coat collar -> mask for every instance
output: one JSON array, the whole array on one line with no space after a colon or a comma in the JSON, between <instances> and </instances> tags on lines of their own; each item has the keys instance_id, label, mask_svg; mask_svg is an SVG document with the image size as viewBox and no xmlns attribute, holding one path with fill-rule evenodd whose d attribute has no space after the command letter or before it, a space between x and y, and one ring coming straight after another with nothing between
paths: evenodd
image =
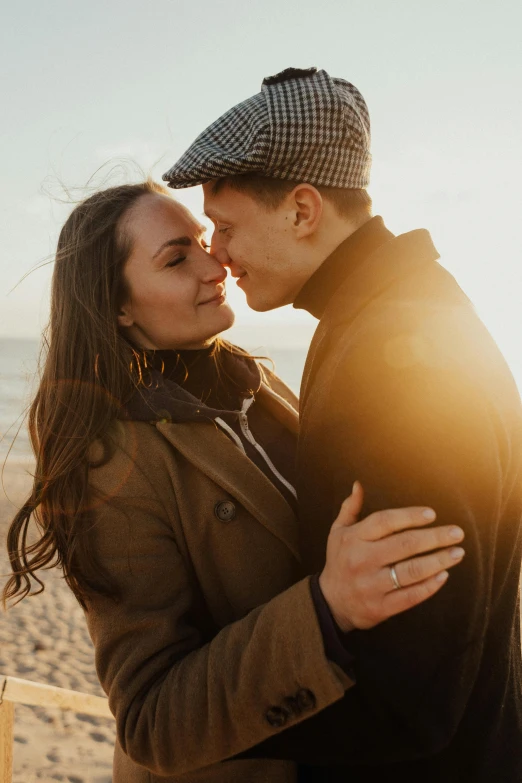
<instances>
[{"instance_id":1,"label":"coat collar","mask_svg":"<svg viewBox=\"0 0 522 783\"><path fill-rule=\"evenodd\" d=\"M289 548L296 560L300 561L298 529L294 511L276 487L254 463L246 457L228 437L212 422L200 422L196 426L190 422L171 423L157 422L156 427L169 442L189 461L236 499L262 524ZM256 398L291 431L298 432L298 415L292 406L263 383Z\"/></svg>"},{"instance_id":2,"label":"coat collar","mask_svg":"<svg viewBox=\"0 0 522 783\"><path fill-rule=\"evenodd\" d=\"M439 254L433 244L429 232L424 229L419 229L398 236L384 243L351 272L347 271L347 275L343 283L326 305L310 346L303 374L300 397L300 406L304 405L309 390L311 377L322 351L319 349L337 325L350 323L372 301L398 280L406 276L421 266L434 262L439 258Z\"/></svg>"},{"instance_id":3,"label":"coat collar","mask_svg":"<svg viewBox=\"0 0 522 783\"><path fill-rule=\"evenodd\" d=\"M240 410L244 399L258 393L261 383L261 369L255 359L229 343L222 341L207 348L195 350L160 350L143 352L141 359L143 363L143 380L123 407L120 416L131 420L155 422L161 419L171 422L182 422L212 420L227 413ZM219 358L219 369L216 361L216 354Z\"/></svg>"},{"instance_id":4,"label":"coat collar","mask_svg":"<svg viewBox=\"0 0 522 783\"><path fill-rule=\"evenodd\" d=\"M322 318L330 300L349 276L372 254L383 244L393 239L394 235L386 228L380 215L371 218L340 244L320 266L303 287L296 298L293 306L297 309L305 309L318 319Z\"/></svg>"}]
</instances>

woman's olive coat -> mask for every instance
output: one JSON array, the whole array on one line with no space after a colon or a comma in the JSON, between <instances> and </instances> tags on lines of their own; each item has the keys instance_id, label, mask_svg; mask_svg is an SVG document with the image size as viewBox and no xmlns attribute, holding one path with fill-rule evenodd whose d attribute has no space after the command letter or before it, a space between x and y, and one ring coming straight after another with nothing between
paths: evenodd
<instances>
[{"instance_id":1,"label":"woman's olive coat","mask_svg":"<svg viewBox=\"0 0 522 783\"><path fill-rule=\"evenodd\" d=\"M86 617L95 649L97 671L117 724L113 783L198 782L205 783L290 783L297 780L297 767L292 761L230 759L287 727L305 719L340 699L353 682L326 656L307 578L299 580L298 522L289 504L271 482L214 423L120 422L116 425L116 452L104 466L91 469L94 523L89 532L96 555L121 593L119 602L98 595L91 597ZM291 430L297 431L296 397L279 381L272 381L272 389L264 383L256 399Z\"/></svg>"}]
</instances>

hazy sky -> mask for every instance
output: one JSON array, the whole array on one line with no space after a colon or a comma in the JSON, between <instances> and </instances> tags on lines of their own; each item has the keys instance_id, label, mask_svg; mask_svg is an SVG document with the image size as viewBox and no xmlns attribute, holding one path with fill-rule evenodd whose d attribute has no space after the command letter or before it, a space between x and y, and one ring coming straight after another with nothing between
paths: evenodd
<instances>
[{"instance_id":1,"label":"hazy sky","mask_svg":"<svg viewBox=\"0 0 522 783\"><path fill-rule=\"evenodd\" d=\"M7 293L26 272L52 252L60 225L70 208L59 203L66 185L78 199L88 193L82 187L101 164L128 157L159 177L207 124L235 103L258 91L263 77L289 66L316 66L354 82L368 101L372 121L374 162L371 190L376 209L395 233L422 227L429 228L445 265L457 276L506 354L518 378L522 382L520 342L522 331L522 243L519 188L522 177L522 60L521 51L522 5L519 0L340 0L335 1L242 0L183 2L176 0L92 0L80 3L74 0L18 1L2 8L0 47L2 86L0 230L0 335L37 337L46 317L51 266L33 273L11 293ZM288 329L309 334L311 319L287 309L265 316L251 315L232 283L230 296L241 324L287 321ZM202 211L199 189L184 192L184 201L198 213ZM94 181L103 185L103 174Z\"/></svg>"}]
</instances>

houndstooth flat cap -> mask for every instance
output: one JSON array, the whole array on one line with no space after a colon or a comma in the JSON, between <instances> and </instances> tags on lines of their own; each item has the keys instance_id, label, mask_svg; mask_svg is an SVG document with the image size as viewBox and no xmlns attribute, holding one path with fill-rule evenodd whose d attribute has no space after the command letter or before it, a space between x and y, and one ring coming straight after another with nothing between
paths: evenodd
<instances>
[{"instance_id":1,"label":"houndstooth flat cap","mask_svg":"<svg viewBox=\"0 0 522 783\"><path fill-rule=\"evenodd\" d=\"M319 186L346 188L364 188L368 186L371 162L369 113L362 95L352 84L342 79L329 77L325 70L288 68L280 73L264 79L259 93L233 107L203 131L182 156L162 177L171 187L178 189L198 185L213 179L238 174L255 173L278 179L306 182Z\"/></svg>"}]
</instances>

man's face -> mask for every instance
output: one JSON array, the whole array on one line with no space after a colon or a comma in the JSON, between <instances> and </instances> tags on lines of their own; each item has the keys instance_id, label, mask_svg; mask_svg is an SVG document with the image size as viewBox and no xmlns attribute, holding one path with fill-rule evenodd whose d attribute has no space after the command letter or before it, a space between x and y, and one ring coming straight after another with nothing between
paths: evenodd
<instances>
[{"instance_id":1,"label":"man's face","mask_svg":"<svg viewBox=\"0 0 522 783\"><path fill-rule=\"evenodd\" d=\"M293 213L286 202L275 209L269 209L252 198L249 194L236 191L225 183L217 194L213 193L212 183L203 184L205 213L214 223L214 231L211 242L211 251L222 264L230 267L232 276L237 277L237 284L245 293L249 307L258 311L267 311L293 302L306 279L298 263L297 243L291 229Z\"/></svg>"}]
</instances>

